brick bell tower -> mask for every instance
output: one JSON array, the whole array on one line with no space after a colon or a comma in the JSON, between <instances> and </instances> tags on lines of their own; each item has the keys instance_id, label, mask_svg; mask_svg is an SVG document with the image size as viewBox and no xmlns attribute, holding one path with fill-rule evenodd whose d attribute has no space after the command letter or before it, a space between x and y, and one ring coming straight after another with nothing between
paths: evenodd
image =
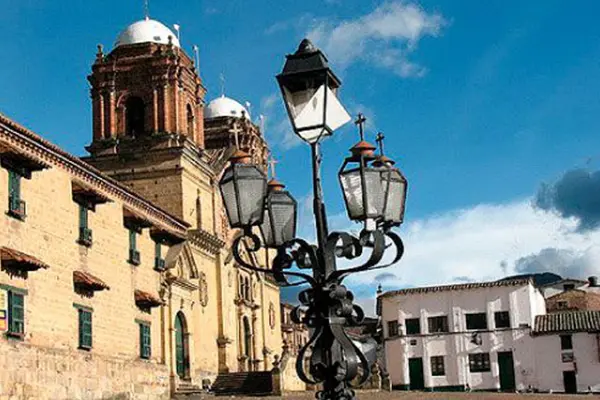
<instances>
[{"instance_id":1,"label":"brick bell tower","mask_svg":"<svg viewBox=\"0 0 600 400\"><path fill-rule=\"evenodd\" d=\"M208 193L213 183L203 163L204 147L204 97L206 92L194 61L181 49L179 41L172 31L160 22L147 18L127 27L119 36L113 49L106 55L100 45L88 79L91 86L93 125L93 142L86 148L91 155L83 159L114 178L124 183L149 200L185 220L193 226L199 225L200 210L193 211L201 196L208 205L211 201ZM213 225L213 221L206 221L205 225Z\"/></svg>"}]
</instances>

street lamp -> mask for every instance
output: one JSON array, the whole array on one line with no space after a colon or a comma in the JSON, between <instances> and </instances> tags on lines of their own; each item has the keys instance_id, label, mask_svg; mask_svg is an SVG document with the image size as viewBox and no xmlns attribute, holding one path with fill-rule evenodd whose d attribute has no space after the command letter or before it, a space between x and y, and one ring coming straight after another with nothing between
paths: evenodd
<instances>
[{"instance_id":1,"label":"street lamp","mask_svg":"<svg viewBox=\"0 0 600 400\"><path fill-rule=\"evenodd\" d=\"M363 347L348 337L343 328L362 325L365 312L354 302L354 295L341 283L350 274L386 267L399 261L404 251L402 240L391 228L402 224L406 192L406 180L390 159L383 155L383 138L378 136L381 154L375 155L375 147L364 140L364 124L366 120L360 113L356 122L361 139L351 150L351 156L345 159L339 173L339 177L349 217L353 221L364 222L365 227L357 237L345 232L328 232L320 175L320 141L351 119L336 96L341 83L328 66L326 57L305 38L295 53L288 56L283 71L277 77L294 132L311 146L315 222L318 241L315 245L295 236L297 203L274 177L267 186L265 175L259 167L250 164L249 157L238 149L221 180L221 191L231 226L243 230L232 243L233 255L237 263L251 270L271 274L282 288L307 283L310 287L299 293L300 304L291 314L293 322L306 324L313 334L300 351L296 363L296 369L303 382L322 385L322 390L317 393L320 400L354 400L355 395L350 383L360 374L359 385L367 380L373 360L372 354L364 355ZM270 269L257 267L246 261L241 252L258 252L261 247L272 248L277 252ZM337 259L357 260L366 249L365 261L359 265L341 269L336 266ZM385 251L389 248L396 251L387 264L382 262ZM305 368L305 355L310 348L309 365ZM260 228L262 239L256 234L255 226ZM289 277L300 278L290 282ZM312 270L312 274L304 273L308 269Z\"/></svg>"}]
</instances>

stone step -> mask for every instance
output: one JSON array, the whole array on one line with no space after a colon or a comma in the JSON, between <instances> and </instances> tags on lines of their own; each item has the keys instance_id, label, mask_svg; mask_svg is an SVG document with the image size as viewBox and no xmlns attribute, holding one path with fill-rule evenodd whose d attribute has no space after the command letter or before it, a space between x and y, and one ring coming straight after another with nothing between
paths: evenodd
<instances>
[{"instance_id":1,"label":"stone step","mask_svg":"<svg viewBox=\"0 0 600 400\"><path fill-rule=\"evenodd\" d=\"M229 395L238 394L253 395L257 396L262 395L267 395L273 393L271 373L267 371L268 372L247 372L220 374L212 385L212 392L217 395Z\"/></svg>"}]
</instances>

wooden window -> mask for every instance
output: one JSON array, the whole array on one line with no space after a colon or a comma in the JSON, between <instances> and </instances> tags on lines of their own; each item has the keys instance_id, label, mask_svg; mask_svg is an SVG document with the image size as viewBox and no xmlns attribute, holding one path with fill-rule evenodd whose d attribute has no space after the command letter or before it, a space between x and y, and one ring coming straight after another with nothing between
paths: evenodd
<instances>
[{"instance_id":1,"label":"wooden window","mask_svg":"<svg viewBox=\"0 0 600 400\"><path fill-rule=\"evenodd\" d=\"M9 309L8 318L8 333L10 336L23 337L24 335L25 316L24 303L24 295L13 291L9 291L8 294Z\"/></svg>"},{"instance_id":2,"label":"wooden window","mask_svg":"<svg viewBox=\"0 0 600 400\"><path fill-rule=\"evenodd\" d=\"M130 263L136 266L140 264L141 260L139 251L137 249L137 234L136 230L132 229L129 229L129 263Z\"/></svg>"},{"instance_id":3,"label":"wooden window","mask_svg":"<svg viewBox=\"0 0 600 400\"><path fill-rule=\"evenodd\" d=\"M396 320L392 320L394 321L389 321L387 322L388 328L388 337L393 337L398 335L398 321Z\"/></svg>"},{"instance_id":4,"label":"wooden window","mask_svg":"<svg viewBox=\"0 0 600 400\"><path fill-rule=\"evenodd\" d=\"M9 169L8 172L8 184L9 194L8 215L22 220L25 218L26 214L25 202L21 198L21 185L22 175L17 172L17 171Z\"/></svg>"},{"instance_id":5,"label":"wooden window","mask_svg":"<svg viewBox=\"0 0 600 400\"><path fill-rule=\"evenodd\" d=\"M573 348L572 339L572 335L562 335L560 336L561 342L561 350L572 350Z\"/></svg>"},{"instance_id":6,"label":"wooden window","mask_svg":"<svg viewBox=\"0 0 600 400\"><path fill-rule=\"evenodd\" d=\"M78 243L88 247L92 245L92 232L89 228L88 222L89 222L88 218L89 208L83 204L79 204L79 234Z\"/></svg>"},{"instance_id":7,"label":"wooden window","mask_svg":"<svg viewBox=\"0 0 600 400\"><path fill-rule=\"evenodd\" d=\"M442 333L449 332L448 323L448 317L446 316L439 316L435 317L429 317L428 319L428 323L429 333Z\"/></svg>"},{"instance_id":8,"label":"wooden window","mask_svg":"<svg viewBox=\"0 0 600 400\"><path fill-rule=\"evenodd\" d=\"M483 330L487 329L487 315L484 313L473 313L465 315L466 319L466 326L467 330Z\"/></svg>"},{"instance_id":9,"label":"wooden window","mask_svg":"<svg viewBox=\"0 0 600 400\"><path fill-rule=\"evenodd\" d=\"M444 376L445 374L444 361L444 357L442 356L433 356L430 358L431 368L431 372L432 376Z\"/></svg>"},{"instance_id":10,"label":"wooden window","mask_svg":"<svg viewBox=\"0 0 600 400\"><path fill-rule=\"evenodd\" d=\"M140 323L139 325L140 331L139 329L140 335L140 357L143 359L149 359L151 356L151 332L150 325L146 323Z\"/></svg>"},{"instance_id":11,"label":"wooden window","mask_svg":"<svg viewBox=\"0 0 600 400\"><path fill-rule=\"evenodd\" d=\"M165 261L162 257L162 246L160 242L155 242L155 269L158 271L163 271L165 268Z\"/></svg>"},{"instance_id":12,"label":"wooden window","mask_svg":"<svg viewBox=\"0 0 600 400\"><path fill-rule=\"evenodd\" d=\"M88 350L92 348L92 311L80 308L78 309L79 327L79 348Z\"/></svg>"},{"instance_id":13,"label":"wooden window","mask_svg":"<svg viewBox=\"0 0 600 400\"><path fill-rule=\"evenodd\" d=\"M508 311L497 311L499 312L495 312L494 316L495 320L495 326L497 329L500 328L510 328L510 315Z\"/></svg>"},{"instance_id":14,"label":"wooden window","mask_svg":"<svg viewBox=\"0 0 600 400\"><path fill-rule=\"evenodd\" d=\"M416 334L420 334L421 333L420 328L420 319L418 318L408 318L410 319L405 319L405 323L406 333L408 335Z\"/></svg>"},{"instance_id":15,"label":"wooden window","mask_svg":"<svg viewBox=\"0 0 600 400\"><path fill-rule=\"evenodd\" d=\"M490 365L490 358L489 353L476 353L474 354L469 354L469 366L470 372L488 372L491 370Z\"/></svg>"}]
</instances>

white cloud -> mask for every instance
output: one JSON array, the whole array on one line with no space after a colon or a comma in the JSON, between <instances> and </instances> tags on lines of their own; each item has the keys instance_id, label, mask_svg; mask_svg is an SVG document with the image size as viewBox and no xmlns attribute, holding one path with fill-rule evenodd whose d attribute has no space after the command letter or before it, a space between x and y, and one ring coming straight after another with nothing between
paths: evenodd
<instances>
[{"instance_id":1,"label":"white cloud","mask_svg":"<svg viewBox=\"0 0 600 400\"><path fill-rule=\"evenodd\" d=\"M418 4L404 1L391 1L380 6L370 13L356 19L341 21L336 24L323 20L318 21L307 35L312 40L321 47L336 66L342 68L359 61L374 63L383 68L389 69L402 77L419 77L426 73L426 68L408 60L408 56L415 50L420 40L426 36L438 36L441 29L446 24L446 20L438 13L427 13Z\"/></svg>"},{"instance_id":2,"label":"white cloud","mask_svg":"<svg viewBox=\"0 0 600 400\"><path fill-rule=\"evenodd\" d=\"M577 221L573 219L564 219L554 214L534 209L529 199L506 204L482 204L473 208L453 211L408 223L400 232L405 244L406 250L404 257L398 264L388 268L351 276L346 282L349 286L358 288L368 286L372 288L373 295L369 297L359 296L358 302L371 310L376 286L375 276L384 272L394 274L398 279L389 278L382 282L385 290L403 287L445 284L456 282L494 280L508 275L526 272L538 272L544 270L577 278L585 278L590 274L600 275L600 231L595 231L584 234L576 233ZM525 267L533 258L541 260ZM546 249L559 249L552 252Z\"/></svg>"}]
</instances>

